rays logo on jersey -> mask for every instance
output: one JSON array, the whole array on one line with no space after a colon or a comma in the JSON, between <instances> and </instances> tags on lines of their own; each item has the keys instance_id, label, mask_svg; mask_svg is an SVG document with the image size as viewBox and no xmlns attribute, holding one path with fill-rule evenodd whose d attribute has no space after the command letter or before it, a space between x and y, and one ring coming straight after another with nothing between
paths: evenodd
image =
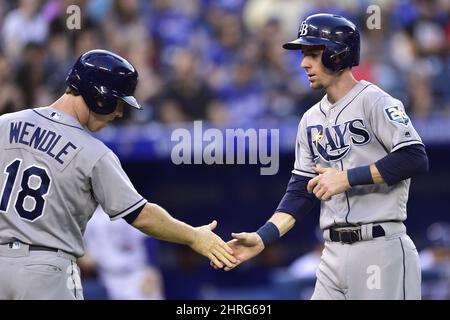
<instances>
[{"instance_id":1,"label":"rays logo on jersey","mask_svg":"<svg viewBox=\"0 0 450 320\"><path fill-rule=\"evenodd\" d=\"M407 115L400 107L396 106L389 106L391 107L386 107L384 110L389 120L390 121L394 122L407 126L409 122L409 118Z\"/></svg>"},{"instance_id":2,"label":"rays logo on jersey","mask_svg":"<svg viewBox=\"0 0 450 320\"><path fill-rule=\"evenodd\" d=\"M366 128L364 121L361 119L354 119L344 123L335 125L330 127L324 127L320 124L307 127L307 135L309 147L314 160L316 160L319 156L326 161L337 161L345 157L350 150L352 144L355 145L363 145L368 143L371 139L370 135Z\"/></svg>"}]
</instances>

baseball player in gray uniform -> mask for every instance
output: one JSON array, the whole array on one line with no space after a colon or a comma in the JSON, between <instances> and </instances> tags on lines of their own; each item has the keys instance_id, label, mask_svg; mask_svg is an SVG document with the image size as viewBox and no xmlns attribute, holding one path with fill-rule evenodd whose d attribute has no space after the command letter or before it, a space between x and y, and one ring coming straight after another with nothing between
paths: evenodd
<instances>
[{"instance_id":1,"label":"baseball player in gray uniform","mask_svg":"<svg viewBox=\"0 0 450 320\"><path fill-rule=\"evenodd\" d=\"M1 116L0 123L0 240L0 299L82 299L83 295L75 259L83 255L83 235L88 221L99 203L111 220L123 218L135 228L158 239L188 245L194 250L210 259L217 267L232 266L235 259L230 248L212 231L218 222L195 228L174 218L158 205L148 202L134 188L114 153L100 141L90 135L87 130L94 132L99 130L117 117L121 117L125 105L139 109L140 105L133 96L139 75L134 67L125 59L109 51L93 50L82 55L75 63L67 79L67 89L65 94L50 106L26 110Z\"/></svg>"},{"instance_id":2,"label":"baseball player in gray uniform","mask_svg":"<svg viewBox=\"0 0 450 320\"><path fill-rule=\"evenodd\" d=\"M258 254L273 241L286 233L300 217L310 211L316 199L321 200L320 226L325 240L325 245L317 272L317 281L312 299L421 299L421 273L418 254L414 244L407 234L403 222L407 216L406 207L411 176L428 171L428 161L424 146L407 115L401 102L368 81L356 81L350 68L359 64L360 35L355 25L344 17L330 14L317 14L308 17L301 23L297 39L285 44L284 48L290 50L302 50L303 56L301 67L306 71L312 89L325 89L326 95L303 115L298 128L294 168L286 192L274 214L257 232L232 234L234 239L228 242L234 251L238 264Z\"/></svg>"}]
</instances>

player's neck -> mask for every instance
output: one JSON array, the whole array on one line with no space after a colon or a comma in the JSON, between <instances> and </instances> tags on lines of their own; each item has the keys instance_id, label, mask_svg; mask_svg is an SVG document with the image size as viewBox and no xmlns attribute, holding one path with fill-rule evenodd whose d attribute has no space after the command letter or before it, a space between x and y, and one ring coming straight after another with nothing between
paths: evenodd
<instances>
[{"instance_id":1,"label":"player's neck","mask_svg":"<svg viewBox=\"0 0 450 320\"><path fill-rule=\"evenodd\" d=\"M87 120L84 115L83 108L83 101L81 96L75 96L67 94L64 94L56 101L50 106L55 109L65 113L75 118L80 124L84 125Z\"/></svg>"},{"instance_id":2,"label":"player's neck","mask_svg":"<svg viewBox=\"0 0 450 320\"><path fill-rule=\"evenodd\" d=\"M325 89L327 96L328 101L332 104L336 103L338 101L348 93L358 82L354 77L351 71L345 71L336 77L332 84Z\"/></svg>"}]
</instances>

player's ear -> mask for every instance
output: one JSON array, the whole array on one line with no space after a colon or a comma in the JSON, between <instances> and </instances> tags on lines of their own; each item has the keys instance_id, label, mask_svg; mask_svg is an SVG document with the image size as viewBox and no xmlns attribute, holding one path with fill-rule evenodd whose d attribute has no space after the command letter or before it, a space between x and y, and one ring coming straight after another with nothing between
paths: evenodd
<instances>
[{"instance_id":1,"label":"player's ear","mask_svg":"<svg viewBox=\"0 0 450 320\"><path fill-rule=\"evenodd\" d=\"M68 94L75 96L79 96L80 95L78 91L73 88L69 86L67 86L65 90L65 93Z\"/></svg>"}]
</instances>

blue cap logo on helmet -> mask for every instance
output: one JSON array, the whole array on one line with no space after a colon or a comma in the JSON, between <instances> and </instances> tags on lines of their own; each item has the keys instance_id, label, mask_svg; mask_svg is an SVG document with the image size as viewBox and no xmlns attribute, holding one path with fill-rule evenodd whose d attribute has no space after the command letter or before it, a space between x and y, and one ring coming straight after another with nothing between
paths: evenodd
<instances>
[{"instance_id":1,"label":"blue cap logo on helmet","mask_svg":"<svg viewBox=\"0 0 450 320\"><path fill-rule=\"evenodd\" d=\"M89 109L96 113L105 115L115 112L118 101L123 101L125 104L137 109L142 109L133 95L138 81L138 73L131 63L117 54L104 50L92 50L80 56L74 65L66 80L67 85L78 92L83 98Z\"/></svg>"},{"instance_id":2,"label":"blue cap logo on helmet","mask_svg":"<svg viewBox=\"0 0 450 320\"><path fill-rule=\"evenodd\" d=\"M299 35L299 37L306 36L308 31L308 24L304 21L303 21L299 29L298 37Z\"/></svg>"}]
</instances>

